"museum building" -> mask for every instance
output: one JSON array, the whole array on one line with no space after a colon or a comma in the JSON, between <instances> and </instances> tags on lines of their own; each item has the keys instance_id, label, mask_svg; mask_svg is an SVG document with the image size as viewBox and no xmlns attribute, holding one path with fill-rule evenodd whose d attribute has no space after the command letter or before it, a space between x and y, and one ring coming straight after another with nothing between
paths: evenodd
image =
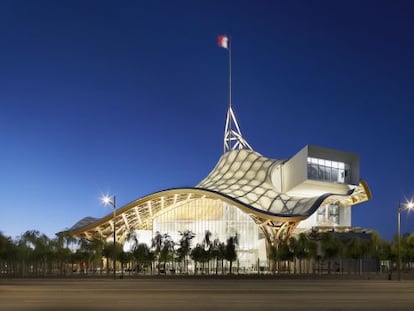
<instances>
[{"instance_id":1,"label":"museum building","mask_svg":"<svg viewBox=\"0 0 414 311\"><path fill-rule=\"evenodd\" d=\"M199 183L193 187L167 189L141 197L117 209L112 213L100 219L87 217L78 222L67 231L75 236L91 238L97 235L112 241L114 227L116 240L122 243L131 230L137 230L138 236L153 235L157 232L169 234L175 241L179 241L179 231L191 230L196 235L192 245L201 242L207 229L212 233L211 239L217 238L223 242L229 237L237 234L239 242L237 252L240 267L250 267L260 260L266 260L269 246L276 245L280 240L301 232L332 230L343 232L352 231L351 216L351 206L368 200L372 197L367 183L360 178L359 158L357 154L309 145L304 147L292 157L280 160L266 157L253 150L242 134L230 103L227 113L224 137L224 152L211 172Z\"/></svg>"}]
</instances>

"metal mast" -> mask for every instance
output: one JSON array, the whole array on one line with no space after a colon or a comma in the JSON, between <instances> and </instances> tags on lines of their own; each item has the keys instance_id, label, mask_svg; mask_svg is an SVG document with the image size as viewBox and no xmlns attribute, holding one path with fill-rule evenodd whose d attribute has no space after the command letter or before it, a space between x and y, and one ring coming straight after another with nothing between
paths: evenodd
<instances>
[{"instance_id":1,"label":"metal mast","mask_svg":"<svg viewBox=\"0 0 414 311\"><path fill-rule=\"evenodd\" d=\"M249 144L243 137L240 130L238 123L232 108L232 91L231 68L231 46L232 44L230 38L226 37L227 41L227 46L229 58L228 62L229 80L229 104L227 112L226 119L224 135L224 153L232 150L247 149L252 150L252 148Z\"/></svg>"}]
</instances>

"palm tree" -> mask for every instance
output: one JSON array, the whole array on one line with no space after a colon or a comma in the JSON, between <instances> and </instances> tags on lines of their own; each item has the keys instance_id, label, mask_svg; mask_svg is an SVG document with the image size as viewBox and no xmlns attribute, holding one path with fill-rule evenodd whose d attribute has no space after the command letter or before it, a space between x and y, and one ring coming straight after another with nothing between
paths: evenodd
<instances>
[{"instance_id":1,"label":"palm tree","mask_svg":"<svg viewBox=\"0 0 414 311\"><path fill-rule=\"evenodd\" d=\"M212 245L212 249L211 252L212 258L215 258L216 260L216 265L215 272L216 276L218 274L218 270L219 260L221 260L221 269L223 274L224 255L225 253L225 243L219 242L221 241L217 238L213 241Z\"/></svg>"},{"instance_id":2,"label":"palm tree","mask_svg":"<svg viewBox=\"0 0 414 311\"><path fill-rule=\"evenodd\" d=\"M72 253L72 249L75 244L77 244L77 238L70 234L58 234L56 238L54 239L52 243L54 246L54 252L56 252L56 257L58 262L60 275L61 274L66 275L66 264L71 262Z\"/></svg>"},{"instance_id":3,"label":"palm tree","mask_svg":"<svg viewBox=\"0 0 414 311\"><path fill-rule=\"evenodd\" d=\"M49 243L50 247L49 260L51 260L51 269L57 274L63 274L64 258L61 257L63 253L64 252L60 252L61 244L58 237L56 237L51 239Z\"/></svg>"},{"instance_id":4,"label":"palm tree","mask_svg":"<svg viewBox=\"0 0 414 311\"><path fill-rule=\"evenodd\" d=\"M136 261L134 254L133 255L134 251L135 250L139 243L138 238L138 234L135 229L131 229L126 236L124 245L127 244L129 244L129 248L130 256L129 255L130 261L130 267L129 271L131 272L131 265L135 267L137 267L137 263L133 261Z\"/></svg>"},{"instance_id":5,"label":"palm tree","mask_svg":"<svg viewBox=\"0 0 414 311\"><path fill-rule=\"evenodd\" d=\"M123 251L123 245L119 243L115 243L115 246L112 240L109 244L104 240L102 240L102 248L101 252L102 256L106 258L106 265L107 275L109 275L110 265L110 260L113 260L115 257L115 260L119 260L120 253Z\"/></svg>"},{"instance_id":6,"label":"palm tree","mask_svg":"<svg viewBox=\"0 0 414 311\"><path fill-rule=\"evenodd\" d=\"M337 258L340 253L342 248L343 248L342 243L342 242L334 233L330 232L327 232L322 234L321 242L321 246L323 257L323 259L328 261L328 274L331 274L331 269L332 259Z\"/></svg>"},{"instance_id":7,"label":"palm tree","mask_svg":"<svg viewBox=\"0 0 414 311\"><path fill-rule=\"evenodd\" d=\"M94 235L90 241L88 250L89 252L89 260L92 264L94 272L95 271L97 267L96 266L97 264L100 271L100 273L102 273L103 263L102 259L103 257L103 252L105 245L105 240L101 235L97 234L95 235Z\"/></svg>"},{"instance_id":8,"label":"palm tree","mask_svg":"<svg viewBox=\"0 0 414 311\"><path fill-rule=\"evenodd\" d=\"M163 262L163 269L166 274L166 263L174 259L174 251L175 243L167 233L166 232L163 236L163 240L162 247L160 253L159 260ZM171 268L174 270L174 267Z\"/></svg>"},{"instance_id":9,"label":"palm tree","mask_svg":"<svg viewBox=\"0 0 414 311\"><path fill-rule=\"evenodd\" d=\"M207 261L208 266L207 269L207 274L209 274L209 263L212 257L212 251L211 253L212 246L211 237L212 233L208 230L206 230L205 233L202 243L203 250L202 254L203 272L205 269L204 265Z\"/></svg>"},{"instance_id":10,"label":"palm tree","mask_svg":"<svg viewBox=\"0 0 414 311\"><path fill-rule=\"evenodd\" d=\"M125 241L131 243L131 249L132 249L139 244L138 237L138 233L134 230L136 229L133 229L129 231L125 239Z\"/></svg>"},{"instance_id":11,"label":"palm tree","mask_svg":"<svg viewBox=\"0 0 414 311\"><path fill-rule=\"evenodd\" d=\"M226 260L230 262L229 271L230 275L232 272L232 265L235 260L237 260L237 256L236 247L238 244L238 238L237 234L234 236L230 236L227 240L224 256Z\"/></svg>"},{"instance_id":12,"label":"palm tree","mask_svg":"<svg viewBox=\"0 0 414 311\"><path fill-rule=\"evenodd\" d=\"M28 244L25 240L22 234L14 243L15 247L14 266L14 273L19 275L25 277L27 273L33 273L33 248L28 246Z\"/></svg>"},{"instance_id":13,"label":"palm tree","mask_svg":"<svg viewBox=\"0 0 414 311\"><path fill-rule=\"evenodd\" d=\"M194 262L195 263L194 268L194 274L197 274L197 264L198 262L202 262L204 254L204 248L201 244L197 243L197 245L191 250L190 255L191 258Z\"/></svg>"},{"instance_id":14,"label":"palm tree","mask_svg":"<svg viewBox=\"0 0 414 311\"><path fill-rule=\"evenodd\" d=\"M383 262L388 262L388 263L392 262L391 243L391 242L381 239L380 240L380 241L375 253L374 252L374 257L381 265L379 271L382 272L391 272L390 270L390 266L387 267L387 265L382 265ZM383 270L388 268L389 270Z\"/></svg>"},{"instance_id":15,"label":"palm tree","mask_svg":"<svg viewBox=\"0 0 414 311\"><path fill-rule=\"evenodd\" d=\"M125 252L123 249L123 248L122 244L118 244L119 250L118 248L117 257L118 260L121 264L121 278L125 277L124 276L124 268L125 264L129 261L131 257L131 253L129 252Z\"/></svg>"},{"instance_id":16,"label":"palm tree","mask_svg":"<svg viewBox=\"0 0 414 311\"><path fill-rule=\"evenodd\" d=\"M411 272L413 267L412 265L414 261L414 233L411 233L407 238L407 256L408 262L410 266L409 267L409 268Z\"/></svg>"},{"instance_id":17,"label":"palm tree","mask_svg":"<svg viewBox=\"0 0 414 311\"><path fill-rule=\"evenodd\" d=\"M0 230L0 276L2 276L2 274L5 270L5 267L7 267L6 258L7 257L6 254L7 254L9 238L3 235L3 234Z\"/></svg>"},{"instance_id":18,"label":"palm tree","mask_svg":"<svg viewBox=\"0 0 414 311\"><path fill-rule=\"evenodd\" d=\"M19 260L21 263L21 275L24 276L26 271L26 267L29 267L29 272L36 274L38 273L37 264L35 261L34 254L35 242L40 233L37 231L27 231L21 235L18 240L19 252Z\"/></svg>"},{"instance_id":19,"label":"palm tree","mask_svg":"<svg viewBox=\"0 0 414 311\"><path fill-rule=\"evenodd\" d=\"M279 265L281 260L287 262L287 270L289 274L290 272L290 263L294 258L293 245L291 245L291 241L285 240L281 240L278 245L277 248L276 253L278 264ZM276 250L272 250L273 252ZM279 267L278 270L280 270Z\"/></svg>"},{"instance_id":20,"label":"palm tree","mask_svg":"<svg viewBox=\"0 0 414 311\"><path fill-rule=\"evenodd\" d=\"M163 235L158 231L157 231L154 236L152 240L152 248L154 249L154 253L155 257L157 260L157 266L158 274L160 274L160 255L163 243Z\"/></svg>"},{"instance_id":21,"label":"palm tree","mask_svg":"<svg viewBox=\"0 0 414 311\"><path fill-rule=\"evenodd\" d=\"M1 270L0 276L4 274L11 275L11 274L16 272L16 263L17 265L16 250L17 252L16 246L13 242L13 241L10 237L6 237L1 231L0 233L0 272Z\"/></svg>"},{"instance_id":22,"label":"palm tree","mask_svg":"<svg viewBox=\"0 0 414 311\"><path fill-rule=\"evenodd\" d=\"M379 236L377 232L374 231L364 238L361 239L361 256L359 260L360 271L363 272L363 259L375 257L378 248L381 242Z\"/></svg>"},{"instance_id":23,"label":"palm tree","mask_svg":"<svg viewBox=\"0 0 414 311\"><path fill-rule=\"evenodd\" d=\"M139 243L135 248L134 246L133 253L132 251L133 256L137 262L137 266L136 269L137 273L141 270L143 270L145 274L145 266L152 263L154 256L149 247L144 243ZM151 265L151 269L152 271L152 267Z\"/></svg>"},{"instance_id":24,"label":"palm tree","mask_svg":"<svg viewBox=\"0 0 414 311\"><path fill-rule=\"evenodd\" d=\"M24 233L22 237L23 243L25 244L33 250L32 255L32 260L35 268L35 272L38 276L41 272L44 276L48 269L48 259L50 255L50 242L49 238L45 235L36 230L29 230Z\"/></svg>"},{"instance_id":25,"label":"palm tree","mask_svg":"<svg viewBox=\"0 0 414 311\"><path fill-rule=\"evenodd\" d=\"M402 263L401 268L402 271L406 271L407 269L407 267L410 262L410 256L411 252L410 248L410 234L405 232L401 238L401 246L400 244L401 250L401 259Z\"/></svg>"},{"instance_id":26,"label":"palm tree","mask_svg":"<svg viewBox=\"0 0 414 311\"><path fill-rule=\"evenodd\" d=\"M102 252L102 256L105 258L106 266L106 274L109 275L110 271L109 261L111 257L113 245L113 243L107 243L105 240L104 243Z\"/></svg>"},{"instance_id":27,"label":"palm tree","mask_svg":"<svg viewBox=\"0 0 414 311\"><path fill-rule=\"evenodd\" d=\"M167 233L163 234L157 231L152 241L152 246L154 249L154 253L158 260L157 259L158 263L157 265L158 269L158 274L162 273L161 272L161 262L163 262L163 270L162 270L165 274L166 270L166 263L172 259L174 254L174 249L175 243Z\"/></svg>"},{"instance_id":28,"label":"palm tree","mask_svg":"<svg viewBox=\"0 0 414 311\"><path fill-rule=\"evenodd\" d=\"M178 257L176 258L180 261L179 262L183 261L185 266L185 270L188 274L188 262L187 258L191 250L191 240L196 236L193 232L189 230L184 230L186 231L179 231L179 233L181 237L179 241L179 247L177 250Z\"/></svg>"},{"instance_id":29,"label":"palm tree","mask_svg":"<svg viewBox=\"0 0 414 311\"><path fill-rule=\"evenodd\" d=\"M79 242L79 247L76 251L77 254L76 258L78 261L80 269L80 272L83 273L87 274L89 269L90 264L91 250L90 241L83 237L79 239L78 244Z\"/></svg>"},{"instance_id":30,"label":"palm tree","mask_svg":"<svg viewBox=\"0 0 414 311\"><path fill-rule=\"evenodd\" d=\"M357 236L355 236L351 238L347 244L347 256L353 260L355 264L355 260L360 260L362 256L363 252L361 239ZM357 267L359 266L354 264L354 273L357 274Z\"/></svg>"},{"instance_id":31,"label":"palm tree","mask_svg":"<svg viewBox=\"0 0 414 311\"><path fill-rule=\"evenodd\" d=\"M299 273L302 274L302 261L305 259L309 259L311 250L311 248L310 244L311 244L310 240L306 234L304 233L300 233L296 240L294 244L294 255L299 261Z\"/></svg>"}]
</instances>

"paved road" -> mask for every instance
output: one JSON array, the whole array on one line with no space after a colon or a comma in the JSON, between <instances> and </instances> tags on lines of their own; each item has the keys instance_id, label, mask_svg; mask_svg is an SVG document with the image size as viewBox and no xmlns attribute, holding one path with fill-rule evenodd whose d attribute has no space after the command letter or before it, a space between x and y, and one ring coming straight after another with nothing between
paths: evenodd
<instances>
[{"instance_id":1,"label":"paved road","mask_svg":"<svg viewBox=\"0 0 414 311\"><path fill-rule=\"evenodd\" d=\"M207 310L238 310L328 310L332 311L347 310L414 310L414 281L358 280L335 280L331 279L319 280L285 279L194 279L190 278L174 279L126 279L120 280L100 279L80 279L58 280L43 279L37 280L0 280L0 310L60 311L79 310L91 311L96 310L194 310L198 311Z\"/></svg>"}]
</instances>

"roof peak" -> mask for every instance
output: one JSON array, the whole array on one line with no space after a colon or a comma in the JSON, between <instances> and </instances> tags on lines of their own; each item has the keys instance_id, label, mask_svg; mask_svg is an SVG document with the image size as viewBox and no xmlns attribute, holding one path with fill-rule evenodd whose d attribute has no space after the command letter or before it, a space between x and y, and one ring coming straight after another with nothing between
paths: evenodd
<instances>
[{"instance_id":1,"label":"roof peak","mask_svg":"<svg viewBox=\"0 0 414 311\"><path fill-rule=\"evenodd\" d=\"M253 150L249 143L243 138L241 131L234 113L231 104L230 104L227 111L226 121L224 135L224 153L233 150L248 149L253 151Z\"/></svg>"}]
</instances>

